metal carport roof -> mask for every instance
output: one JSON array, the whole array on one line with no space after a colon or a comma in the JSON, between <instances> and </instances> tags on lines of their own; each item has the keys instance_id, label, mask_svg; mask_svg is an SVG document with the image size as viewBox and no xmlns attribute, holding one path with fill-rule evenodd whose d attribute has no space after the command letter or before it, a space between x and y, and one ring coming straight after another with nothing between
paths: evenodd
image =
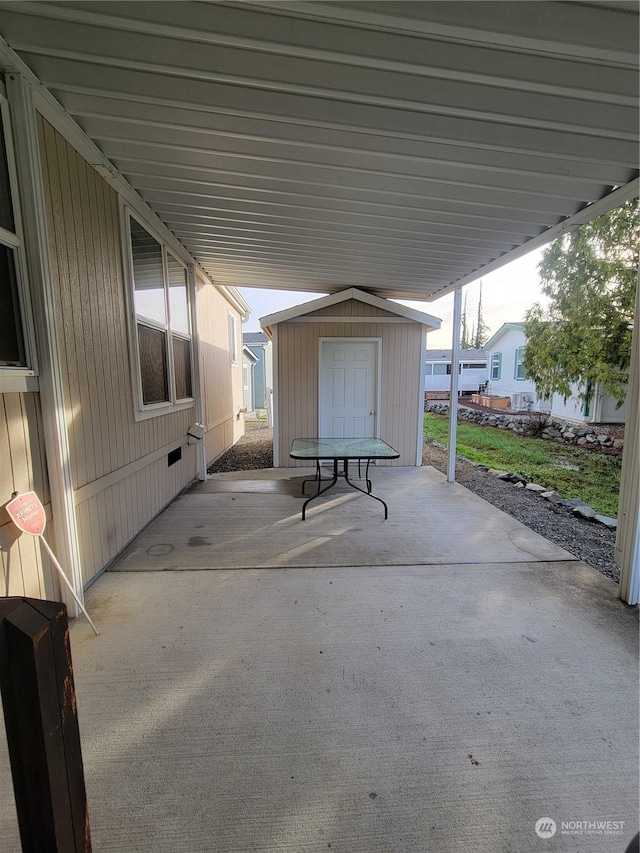
<instances>
[{"instance_id":1,"label":"metal carport roof","mask_svg":"<svg viewBox=\"0 0 640 853\"><path fill-rule=\"evenodd\" d=\"M638 194L638 5L625 2L240 2L0 2L0 35L215 280L221 284L332 292L356 285L381 296L432 299L542 243L561 230Z\"/></svg>"}]
</instances>

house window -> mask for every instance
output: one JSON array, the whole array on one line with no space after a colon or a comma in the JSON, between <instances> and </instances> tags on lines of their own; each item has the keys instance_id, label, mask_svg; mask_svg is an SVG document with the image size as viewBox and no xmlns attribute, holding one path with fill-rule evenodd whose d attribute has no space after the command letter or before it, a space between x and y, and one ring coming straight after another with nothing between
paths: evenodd
<instances>
[{"instance_id":1,"label":"house window","mask_svg":"<svg viewBox=\"0 0 640 853\"><path fill-rule=\"evenodd\" d=\"M525 348L524 346L517 349L515 353L515 361L514 378L519 380L523 380L527 377L525 376L524 359Z\"/></svg>"},{"instance_id":2,"label":"house window","mask_svg":"<svg viewBox=\"0 0 640 853\"><path fill-rule=\"evenodd\" d=\"M493 353L491 357L491 380L499 380L501 377L501 371L502 353Z\"/></svg>"},{"instance_id":3,"label":"house window","mask_svg":"<svg viewBox=\"0 0 640 853\"><path fill-rule=\"evenodd\" d=\"M230 314L228 315L229 331L229 348L231 363L234 364L238 364L237 341L237 332L236 319L234 315Z\"/></svg>"},{"instance_id":4,"label":"house window","mask_svg":"<svg viewBox=\"0 0 640 853\"><path fill-rule=\"evenodd\" d=\"M433 364L433 375L445 375L450 374L450 365L442 364Z\"/></svg>"},{"instance_id":5,"label":"house window","mask_svg":"<svg viewBox=\"0 0 640 853\"><path fill-rule=\"evenodd\" d=\"M425 375L427 376L431 376L433 372L433 365L428 363L425 367Z\"/></svg>"},{"instance_id":6,"label":"house window","mask_svg":"<svg viewBox=\"0 0 640 853\"><path fill-rule=\"evenodd\" d=\"M23 251L24 247L17 206L17 197L11 152L9 127L6 100L0 96L0 368L22 369L22 375L30 367L27 339L26 313L28 301L26 294L26 278Z\"/></svg>"},{"instance_id":7,"label":"house window","mask_svg":"<svg viewBox=\"0 0 640 853\"><path fill-rule=\"evenodd\" d=\"M129 213L128 218L131 258L132 297L135 316L135 331L141 406L143 411L149 407L156 409L191 400L193 396L192 365L192 348L187 271L184 265L173 256L170 250Z\"/></svg>"}]
</instances>

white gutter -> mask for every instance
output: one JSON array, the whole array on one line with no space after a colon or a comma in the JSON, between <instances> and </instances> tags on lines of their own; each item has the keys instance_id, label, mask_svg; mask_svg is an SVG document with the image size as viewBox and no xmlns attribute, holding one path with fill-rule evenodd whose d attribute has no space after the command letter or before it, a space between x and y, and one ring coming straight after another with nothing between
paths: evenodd
<instances>
[{"instance_id":1,"label":"white gutter","mask_svg":"<svg viewBox=\"0 0 640 853\"><path fill-rule=\"evenodd\" d=\"M462 288L458 287L454 292L454 302L452 344L451 374L449 408L449 438L448 471L447 481L451 483L455 482L455 472L457 429L457 416L461 333L462 297Z\"/></svg>"},{"instance_id":2,"label":"white gutter","mask_svg":"<svg viewBox=\"0 0 640 853\"><path fill-rule=\"evenodd\" d=\"M633 199L637 198L640 193L640 178L636 178L627 184L611 192L601 199L588 205L577 213L567 217L556 225L550 227L542 233L530 239L516 248L502 255L498 258L486 264L480 269L466 275L451 285L445 287L429 296L426 301L430 302L440 298L455 289L469 284L517 259L525 256L534 250L548 244L558 238L577 229L584 224L613 209Z\"/></svg>"},{"instance_id":3,"label":"white gutter","mask_svg":"<svg viewBox=\"0 0 640 853\"><path fill-rule=\"evenodd\" d=\"M243 322L247 320L251 313L251 307L235 287L216 283L201 267L198 268L202 270L203 275L214 285L234 308L241 314Z\"/></svg>"},{"instance_id":4,"label":"white gutter","mask_svg":"<svg viewBox=\"0 0 640 853\"><path fill-rule=\"evenodd\" d=\"M5 77L13 134L20 143L14 146L25 240L25 249L31 298L33 303L40 375L39 383L46 455L50 487L57 556L79 600L84 603L83 578L76 521L64 392L48 246L46 214L35 112L31 85L19 74L10 71ZM71 616L79 615L77 604L62 590Z\"/></svg>"}]
</instances>

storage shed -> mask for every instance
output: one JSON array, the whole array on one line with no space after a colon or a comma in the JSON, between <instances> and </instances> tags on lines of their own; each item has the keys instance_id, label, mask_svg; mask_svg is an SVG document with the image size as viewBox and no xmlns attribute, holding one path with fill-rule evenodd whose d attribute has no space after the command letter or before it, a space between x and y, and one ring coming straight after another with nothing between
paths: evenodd
<instances>
[{"instance_id":1,"label":"storage shed","mask_svg":"<svg viewBox=\"0 0 640 853\"><path fill-rule=\"evenodd\" d=\"M261 326L273 341L274 375L274 467L290 467L296 464L289 456L291 441L297 437L380 437L400 452L400 458L384 463L399 466L420 466L422 462L422 436L424 365L427 331L440 328L441 321L434 317L358 289L351 288L260 319Z\"/></svg>"}]
</instances>

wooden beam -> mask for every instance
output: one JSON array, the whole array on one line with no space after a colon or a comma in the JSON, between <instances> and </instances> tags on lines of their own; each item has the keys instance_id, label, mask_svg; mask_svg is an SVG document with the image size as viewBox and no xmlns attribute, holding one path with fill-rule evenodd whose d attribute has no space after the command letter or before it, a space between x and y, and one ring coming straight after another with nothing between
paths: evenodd
<instances>
[{"instance_id":1,"label":"wooden beam","mask_svg":"<svg viewBox=\"0 0 640 853\"><path fill-rule=\"evenodd\" d=\"M63 603L16 597L0 600L0 683L20 834L23 853L91 853L91 842L68 629L67 610Z\"/></svg>"}]
</instances>

